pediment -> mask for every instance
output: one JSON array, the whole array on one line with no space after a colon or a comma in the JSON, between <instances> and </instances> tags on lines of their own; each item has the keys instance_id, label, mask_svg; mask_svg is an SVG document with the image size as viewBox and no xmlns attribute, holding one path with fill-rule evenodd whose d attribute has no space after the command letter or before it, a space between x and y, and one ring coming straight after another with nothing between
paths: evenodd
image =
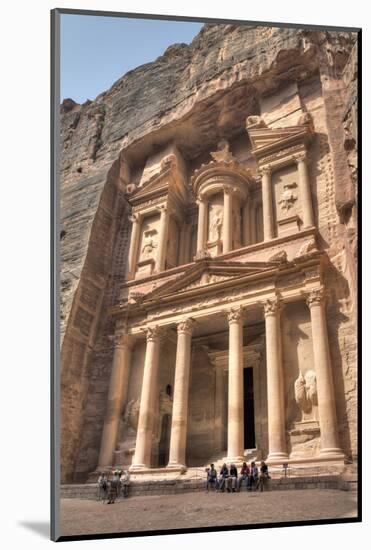
<instances>
[{"instance_id":1,"label":"pediment","mask_svg":"<svg viewBox=\"0 0 371 550\"><path fill-rule=\"evenodd\" d=\"M302 142L311 136L312 133L308 125L300 125L298 126L294 126L282 128L258 128L248 129L248 133L252 144L252 151L258 156L262 153L264 153L283 148L298 142Z\"/></svg>"},{"instance_id":2,"label":"pediment","mask_svg":"<svg viewBox=\"0 0 371 550\"><path fill-rule=\"evenodd\" d=\"M189 268L178 277L159 286L142 298L145 300L154 299L169 295L185 293L191 290L210 288L228 280L234 280L247 275L251 275L268 271L277 266L277 262L236 262L208 259L200 262Z\"/></svg>"}]
</instances>

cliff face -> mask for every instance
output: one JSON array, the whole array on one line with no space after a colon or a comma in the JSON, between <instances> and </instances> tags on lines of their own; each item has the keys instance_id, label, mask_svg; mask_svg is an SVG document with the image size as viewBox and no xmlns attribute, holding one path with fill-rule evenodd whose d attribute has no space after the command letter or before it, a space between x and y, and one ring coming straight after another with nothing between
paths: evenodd
<instances>
[{"instance_id":1,"label":"cliff face","mask_svg":"<svg viewBox=\"0 0 371 550\"><path fill-rule=\"evenodd\" d=\"M138 182L146 158L171 141L175 142L191 169L202 155L221 139L232 139L245 131L246 116L262 113L263 100L291 83L303 85L315 81L322 85L324 109L328 123L330 160L339 172L335 183L336 209L352 208L354 201L354 184L349 168L349 155L335 133L338 126L343 124L343 110L348 78L343 73L356 39L355 34L314 32L292 29L221 25L206 25L190 45L178 44L169 47L161 57L126 74L107 91L81 106L68 99L61 104L61 243L62 433L62 480L72 479L77 467L77 458L83 423L89 431L89 404L87 400L89 385L96 383L93 424L97 426L90 443L79 454L79 463L94 464L95 457L93 449L99 436L100 420L104 412L107 387L101 372L109 373L111 353L105 349L107 336L112 328L105 312L117 297L118 285L124 280L129 237L128 206L125 196L126 185ZM282 119L289 101L286 96L283 101ZM83 466L79 471L84 472L91 466Z\"/></svg>"}]
</instances>

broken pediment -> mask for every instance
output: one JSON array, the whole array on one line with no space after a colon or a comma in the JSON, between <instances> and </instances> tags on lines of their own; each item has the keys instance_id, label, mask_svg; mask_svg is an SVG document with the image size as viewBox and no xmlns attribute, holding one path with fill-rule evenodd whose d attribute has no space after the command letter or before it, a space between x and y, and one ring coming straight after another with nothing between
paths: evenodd
<instances>
[{"instance_id":1,"label":"broken pediment","mask_svg":"<svg viewBox=\"0 0 371 550\"><path fill-rule=\"evenodd\" d=\"M157 287L145 296L143 300L151 300L174 294L178 294L199 288L210 287L229 280L234 281L242 277L256 274L273 269L277 267L277 262L238 262L208 259L201 261L196 265L189 268L177 278L170 282L168 281L162 285Z\"/></svg>"},{"instance_id":2,"label":"broken pediment","mask_svg":"<svg viewBox=\"0 0 371 550\"><path fill-rule=\"evenodd\" d=\"M252 128L246 127L252 144L252 151L258 158L293 145L304 143L312 137L313 133L312 127L307 124L282 128Z\"/></svg>"}]
</instances>

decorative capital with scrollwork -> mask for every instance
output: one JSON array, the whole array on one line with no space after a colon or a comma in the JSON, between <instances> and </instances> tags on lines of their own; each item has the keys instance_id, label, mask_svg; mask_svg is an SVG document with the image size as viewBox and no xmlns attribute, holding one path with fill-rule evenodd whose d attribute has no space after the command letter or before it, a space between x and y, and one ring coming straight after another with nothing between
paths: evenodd
<instances>
[{"instance_id":1,"label":"decorative capital with scrollwork","mask_svg":"<svg viewBox=\"0 0 371 550\"><path fill-rule=\"evenodd\" d=\"M223 189L224 193L228 195L233 195L231 194L235 191L234 190L231 186L227 185L223 185Z\"/></svg>"},{"instance_id":2,"label":"decorative capital with scrollwork","mask_svg":"<svg viewBox=\"0 0 371 550\"><path fill-rule=\"evenodd\" d=\"M325 298L325 294L324 287L322 286L311 290L307 296L306 301L309 308L313 307L313 306L322 304L323 303Z\"/></svg>"},{"instance_id":3,"label":"decorative capital with scrollwork","mask_svg":"<svg viewBox=\"0 0 371 550\"><path fill-rule=\"evenodd\" d=\"M160 340L164 335L164 328L157 325L149 327L148 327L144 329L144 330L146 337L147 342L154 342Z\"/></svg>"},{"instance_id":4,"label":"decorative capital with scrollwork","mask_svg":"<svg viewBox=\"0 0 371 550\"><path fill-rule=\"evenodd\" d=\"M139 214L137 213L132 213L129 217L129 221L132 223L138 223L140 218Z\"/></svg>"},{"instance_id":5,"label":"decorative capital with scrollwork","mask_svg":"<svg viewBox=\"0 0 371 550\"><path fill-rule=\"evenodd\" d=\"M260 168L259 171L260 176L269 175L267 176L271 175L272 171L272 169L270 165L268 165Z\"/></svg>"},{"instance_id":6,"label":"decorative capital with scrollwork","mask_svg":"<svg viewBox=\"0 0 371 550\"><path fill-rule=\"evenodd\" d=\"M230 309L227 313L228 320L229 324L234 323L239 323L243 319L244 313L242 306L238 306L240 307Z\"/></svg>"},{"instance_id":7,"label":"decorative capital with scrollwork","mask_svg":"<svg viewBox=\"0 0 371 550\"><path fill-rule=\"evenodd\" d=\"M271 315L275 315L279 312L280 306L280 301L278 297L274 297L266 300L263 303L265 316Z\"/></svg>"},{"instance_id":8,"label":"decorative capital with scrollwork","mask_svg":"<svg viewBox=\"0 0 371 550\"><path fill-rule=\"evenodd\" d=\"M177 325L177 330L178 334L186 334L190 335L192 334L195 322L193 318L185 318L187 319L182 319Z\"/></svg>"},{"instance_id":9,"label":"decorative capital with scrollwork","mask_svg":"<svg viewBox=\"0 0 371 550\"><path fill-rule=\"evenodd\" d=\"M297 165L298 164L301 162L307 163L307 157L306 153L302 152L304 153L299 153L295 155L294 156L294 161Z\"/></svg>"}]
</instances>

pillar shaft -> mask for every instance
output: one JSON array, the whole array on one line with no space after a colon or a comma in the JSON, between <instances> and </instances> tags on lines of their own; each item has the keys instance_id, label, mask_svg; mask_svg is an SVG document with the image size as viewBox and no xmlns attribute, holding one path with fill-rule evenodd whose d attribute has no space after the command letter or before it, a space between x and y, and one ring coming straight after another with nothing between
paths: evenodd
<instances>
[{"instance_id":1,"label":"pillar shaft","mask_svg":"<svg viewBox=\"0 0 371 550\"><path fill-rule=\"evenodd\" d=\"M334 388L330 357L327 328L325 314L323 289L319 288L312 291L308 296L307 303L310 309L312 334L313 341L314 363L317 381L318 406L321 440L321 455L329 455L342 453L339 446Z\"/></svg>"},{"instance_id":2,"label":"pillar shaft","mask_svg":"<svg viewBox=\"0 0 371 550\"><path fill-rule=\"evenodd\" d=\"M284 403L284 376L282 362L282 355L279 304L277 299L268 300L264 303L265 315L266 337L267 388L268 416L268 423L269 459L285 459L288 457L286 447L285 412Z\"/></svg>"},{"instance_id":3,"label":"pillar shaft","mask_svg":"<svg viewBox=\"0 0 371 550\"><path fill-rule=\"evenodd\" d=\"M104 468L112 466L114 452L116 447L118 428L121 412L126 401L130 366L131 349L126 336L119 334L114 336L115 347L113 361L107 400L107 408L102 435L99 459L99 468Z\"/></svg>"},{"instance_id":4,"label":"pillar shaft","mask_svg":"<svg viewBox=\"0 0 371 550\"><path fill-rule=\"evenodd\" d=\"M257 241L257 233L256 222L257 218L256 213L256 202L252 200L250 207L250 243L254 245Z\"/></svg>"},{"instance_id":5,"label":"pillar shaft","mask_svg":"<svg viewBox=\"0 0 371 550\"><path fill-rule=\"evenodd\" d=\"M275 236L274 225L273 202L272 192L271 175L271 170L265 167L262 171L262 197L263 215L263 219L264 241L271 240Z\"/></svg>"},{"instance_id":6,"label":"pillar shaft","mask_svg":"<svg viewBox=\"0 0 371 550\"><path fill-rule=\"evenodd\" d=\"M228 315L229 329L229 360L228 383L228 446L227 453L229 461L233 462L242 460L244 452L244 413L243 390L243 319L241 309L231 311Z\"/></svg>"},{"instance_id":7,"label":"pillar shaft","mask_svg":"<svg viewBox=\"0 0 371 550\"><path fill-rule=\"evenodd\" d=\"M251 232L250 207L250 200L247 200L243 208L243 245L246 246L251 244Z\"/></svg>"},{"instance_id":8,"label":"pillar shaft","mask_svg":"<svg viewBox=\"0 0 371 550\"><path fill-rule=\"evenodd\" d=\"M191 358L191 344L193 319L187 319L178 323L178 333L175 372L171 433L169 457L169 467L178 467L185 466L187 427L188 407L189 382Z\"/></svg>"},{"instance_id":9,"label":"pillar shaft","mask_svg":"<svg viewBox=\"0 0 371 550\"><path fill-rule=\"evenodd\" d=\"M233 199L232 190L228 187L224 187L224 198L223 221L223 253L226 253L232 250L232 230L233 232L232 223L232 217Z\"/></svg>"},{"instance_id":10,"label":"pillar shaft","mask_svg":"<svg viewBox=\"0 0 371 550\"><path fill-rule=\"evenodd\" d=\"M205 249L207 237L207 217L208 212L207 211L208 205L206 200L199 198L198 201L198 218L197 241L197 252L201 252Z\"/></svg>"},{"instance_id":11,"label":"pillar shaft","mask_svg":"<svg viewBox=\"0 0 371 550\"><path fill-rule=\"evenodd\" d=\"M130 244L128 259L128 279L132 279L135 277L137 257L138 255L138 249L140 233L140 219L138 215L134 215L129 218L132 223L132 228Z\"/></svg>"},{"instance_id":12,"label":"pillar shaft","mask_svg":"<svg viewBox=\"0 0 371 550\"><path fill-rule=\"evenodd\" d=\"M302 156L297 159L299 178L300 193L303 211L303 227L309 227L314 225L314 220L312 198L307 166L307 162L306 157Z\"/></svg>"},{"instance_id":13,"label":"pillar shaft","mask_svg":"<svg viewBox=\"0 0 371 550\"><path fill-rule=\"evenodd\" d=\"M146 329L146 333L147 343L144 368L137 433L135 452L131 469L136 469L149 468L150 464L154 418L155 404L155 398L157 391L157 385L159 358L161 339L161 329L157 326Z\"/></svg>"},{"instance_id":14,"label":"pillar shaft","mask_svg":"<svg viewBox=\"0 0 371 550\"><path fill-rule=\"evenodd\" d=\"M159 208L161 213L160 216L159 239L158 244L158 248L155 271L157 272L165 271L167 249L168 237L169 215L168 207L164 205Z\"/></svg>"}]
</instances>

